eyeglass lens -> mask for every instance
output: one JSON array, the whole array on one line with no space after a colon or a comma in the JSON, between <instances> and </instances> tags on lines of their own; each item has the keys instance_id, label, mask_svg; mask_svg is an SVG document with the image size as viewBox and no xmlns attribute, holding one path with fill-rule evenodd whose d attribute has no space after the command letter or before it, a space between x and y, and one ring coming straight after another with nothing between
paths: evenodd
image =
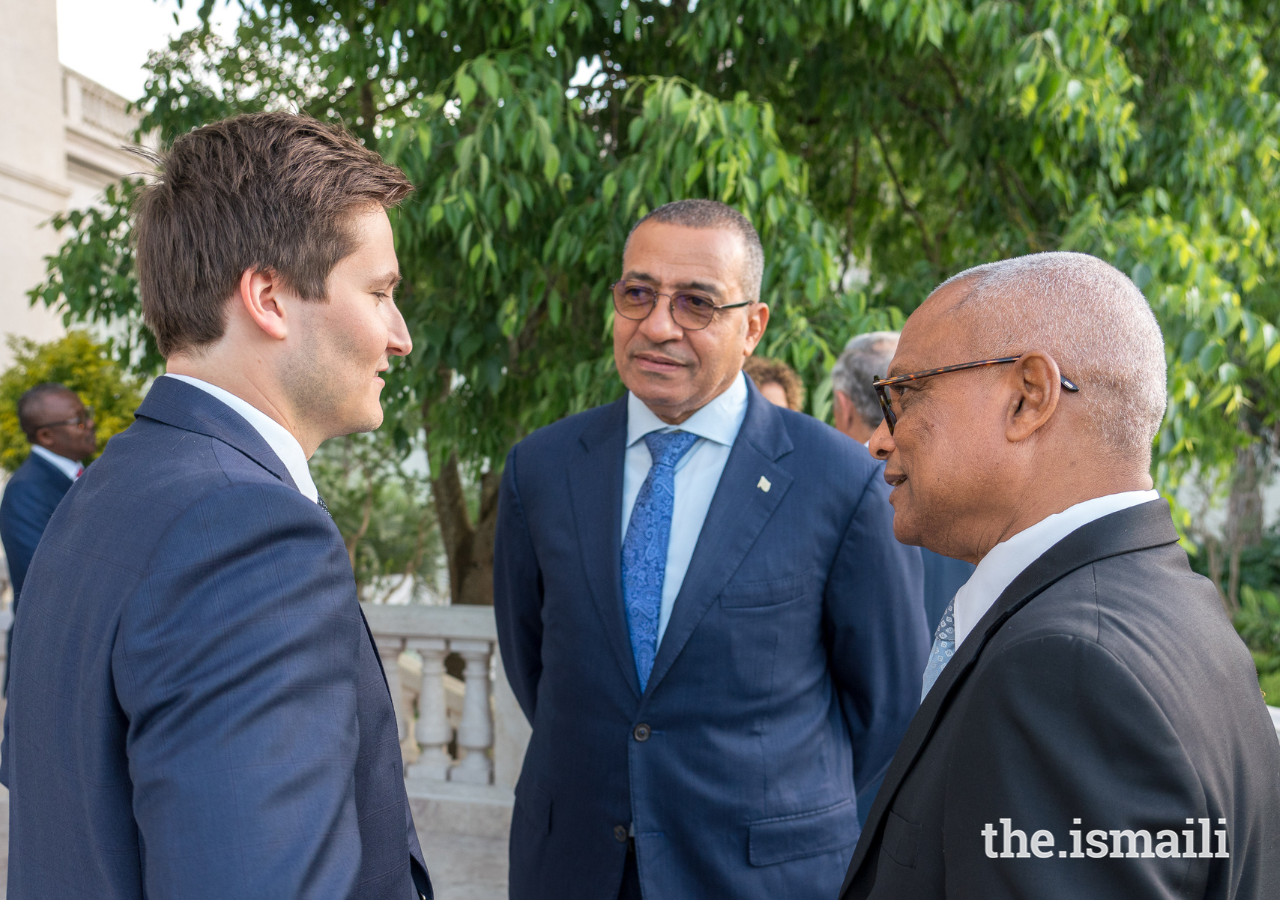
<instances>
[{"instance_id":1,"label":"eyeglass lens","mask_svg":"<svg viewBox=\"0 0 1280 900\"><path fill-rule=\"evenodd\" d=\"M691 330L699 330L708 326L715 316L716 305L709 297L693 293L679 292L671 295L674 320L680 327ZM626 319L643 320L651 313L660 295L650 287L640 284L619 284L613 290L615 310Z\"/></svg>"}]
</instances>

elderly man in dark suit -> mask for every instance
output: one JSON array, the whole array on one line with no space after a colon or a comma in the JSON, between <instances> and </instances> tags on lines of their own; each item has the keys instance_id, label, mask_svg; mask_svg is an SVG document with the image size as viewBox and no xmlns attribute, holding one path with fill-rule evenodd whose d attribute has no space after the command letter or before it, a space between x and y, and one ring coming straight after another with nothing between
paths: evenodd
<instances>
[{"instance_id":1,"label":"elderly man in dark suit","mask_svg":"<svg viewBox=\"0 0 1280 900\"><path fill-rule=\"evenodd\" d=\"M629 393L620 400L540 430L512 449L503 472L495 564L495 603L502 654L511 684L534 729L516 793L510 852L512 900L610 900L616 897L765 899L833 896L847 864L858 829L856 791L879 777L915 708L926 647L918 553L893 541L886 487L870 455L817 420L770 404L740 371L769 319L759 294L764 255L757 234L742 214L712 201L681 201L658 209L632 230L613 292L615 362Z\"/></svg>"},{"instance_id":2,"label":"elderly man in dark suit","mask_svg":"<svg viewBox=\"0 0 1280 900\"><path fill-rule=\"evenodd\" d=\"M0 539L3 543L13 594L13 607L15 614L26 575L37 546L57 506L84 469L83 464L97 449L93 415L75 392L59 383L41 383L24 392L17 404L19 424L31 446L30 454L5 485L3 498L0 502ZM6 664L3 687L7 690L9 671ZM5 639L11 643L11 629Z\"/></svg>"},{"instance_id":3,"label":"elderly man in dark suit","mask_svg":"<svg viewBox=\"0 0 1280 900\"><path fill-rule=\"evenodd\" d=\"M898 539L978 564L940 622L922 685L924 697L873 805L840 897L860 900L1148 898L1262 898L1280 886L1280 748L1259 691L1252 660L1224 613L1213 584L1191 572L1166 503L1151 489L1150 448L1165 408L1165 354L1160 330L1142 294L1125 276L1100 260L1083 254L1048 253L977 267L942 285L908 320L881 391L886 417L870 441L873 453L885 461Z\"/></svg>"},{"instance_id":4,"label":"elderly man in dark suit","mask_svg":"<svg viewBox=\"0 0 1280 900\"><path fill-rule=\"evenodd\" d=\"M149 898L354 898L409 900L431 893L405 794L394 710L377 653L360 611L344 542L319 498L306 461L324 439L379 426L381 373L412 345L391 293L400 278L387 209L411 190L403 175L342 130L299 116L271 113L216 122L178 138L136 206L137 265L144 317L168 363L126 432L116 437L55 512L27 578L16 621L2 769L10 794L9 898L91 897L118 900Z\"/></svg>"}]
</instances>

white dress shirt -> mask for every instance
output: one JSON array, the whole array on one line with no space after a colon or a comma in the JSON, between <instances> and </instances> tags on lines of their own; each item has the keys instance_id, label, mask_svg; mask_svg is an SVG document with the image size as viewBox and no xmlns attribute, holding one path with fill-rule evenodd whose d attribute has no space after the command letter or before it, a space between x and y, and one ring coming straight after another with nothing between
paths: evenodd
<instances>
[{"instance_id":1,"label":"white dress shirt","mask_svg":"<svg viewBox=\"0 0 1280 900\"><path fill-rule=\"evenodd\" d=\"M652 458L643 437L655 431L681 431L696 434L699 438L676 465L674 479L674 501L657 636L660 645L716 489L746 414L748 394L744 376L740 374L731 386L676 427L664 422L633 394L629 395L621 522L623 540L640 489L652 465Z\"/></svg>"},{"instance_id":2,"label":"white dress shirt","mask_svg":"<svg viewBox=\"0 0 1280 900\"><path fill-rule=\"evenodd\" d=\"M318 492L309 470L307 458L297 439L279 423L241 398L219 387L190 376L168 373L161 377L175 378L202 390L224 403L246 420L261 436L285 466L300 492L314 503L318 498Z\"/></svg>"},{"instance_id":3,"label":"white dress shirt","mask_svg":"<svg viewBox=\"0 0 1280 900\"><path fill-rule=\"evenodd\" d=\"M954 599L955 645L958 649L964 640L1013 580L1049 549L1075 530L1104 516L1160 498L1155 490L1116 493L1095 498L1076 504L1059 513L1051 515L993 547L979 563L970 578L957 592Z\"/></svg>"},{"instance_id":4,"label":"white dress shirt","mask_svg":"<svg viewBox=\"0 0 1280 900\"><path fill-rule=\"evenodd\" d=\"M53 453L42 446L32 445L31 452L53 465L74 482L83 471L82 464L78 461L72 460Z\"/></svg>"}]
</instances>

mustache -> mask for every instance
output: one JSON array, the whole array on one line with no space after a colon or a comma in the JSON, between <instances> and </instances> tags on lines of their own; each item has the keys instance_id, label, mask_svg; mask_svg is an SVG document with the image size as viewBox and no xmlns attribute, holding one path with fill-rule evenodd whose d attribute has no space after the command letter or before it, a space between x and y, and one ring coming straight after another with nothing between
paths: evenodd
<instances>
[{"instance_id":1,"label":"mustache","mask_svg":"<svg viewBox=\"0 0 1280 900\"><path fill-rule=\"evenodd\" d=\"M675 349L665 345L655 344L643 339L633 342L627 348L627 359L632 359L642 354L651 354L655 356L663 357L678 364L687 365L693 364L696 360L690 355L675 351Z\"/></svg>"}]
</instances>

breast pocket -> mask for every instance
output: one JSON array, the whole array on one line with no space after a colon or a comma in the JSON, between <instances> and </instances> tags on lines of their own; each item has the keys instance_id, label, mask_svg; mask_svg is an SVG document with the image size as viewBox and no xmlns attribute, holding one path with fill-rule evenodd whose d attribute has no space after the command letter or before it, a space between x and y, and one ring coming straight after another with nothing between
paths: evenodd
<instances>
[{"instance_id":1,"label":"breast pocket","mask_svg":"<svg viewBox=\"0 0 1280 900\"><path fill-rule=\"evenodd\" d=\"M732 583L725 588L719 597L721 608L758 608L782 605L800 598L816 588L819 574L817 570L811 570L799 574L773 580Z\"/></svg>"}]
</instances>

